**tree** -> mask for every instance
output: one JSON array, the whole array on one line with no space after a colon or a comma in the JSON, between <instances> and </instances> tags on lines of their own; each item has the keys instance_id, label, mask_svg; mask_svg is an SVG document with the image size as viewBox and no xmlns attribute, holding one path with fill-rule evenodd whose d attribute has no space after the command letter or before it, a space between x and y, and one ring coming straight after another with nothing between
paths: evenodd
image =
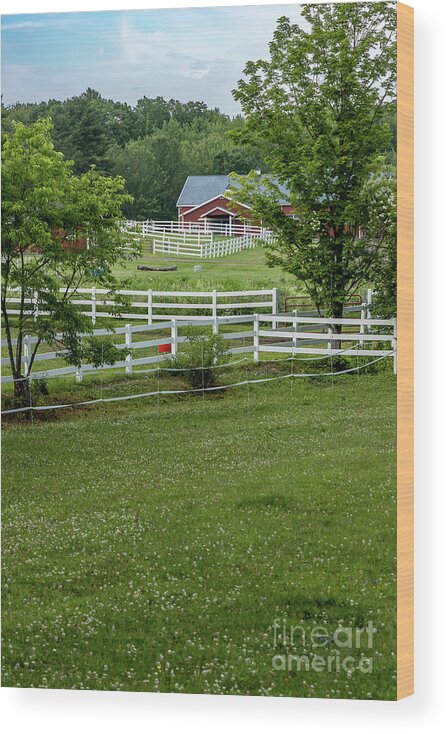
<instances>
[{"instance_id":1,"label":"tree","mask_svg":"<svg viewBox=\"0 0 447 734\"><path fill-rule=\"evenodd\" d=\"M169 121L171 116L168 102L161 97L150 99L145 96L138 100L135 109L135 125L134 138L143 138L153 133L155 130L160 128Z\"/></svg>"},{"instance_id":2,"label":"tree","mask_svg":"<svg viewBox=\"0 0 447 734\"><path fill-rule=\"evenodd\" d=\"M12 134L14 120L29 125L44 117L50 117L53 123L52 139L56 150L63 153L66 158L74 161L74 174L87 172L92 164L100 171L125 176L128 192L134 196L134 203L126 205L125 214L131 218L173 218L177 217L176 202L187 175L226 174L233 170L240 174L248 173L252 168L265 165L258 147L232 140L229 132L244 127L245 123L241 115L231 119L217 109L210 109L202 102L191 101L184 103L174 99L166 100L161 97L139 99L134 107L124 103L104 99L97 91L88 88L84 93L61 102L53 99L39 103L19 103L6 107L1 105L2 135Z\"/></svg>"},{"instance_id":3,"label":"tree","mask_svg":"<svg viewBox=\"0 0 447 734\"><path fill-rule=\"evenodd\" d=\"M238 144L238 140L234 141L231 134L233 130L242 128L245 123L240 117L232 121L227 118L220 116L205 123L199 119L194 121L186 128L182 129L181 149L187 173L191 175L224 174L234 171L240 174L247 174L250 170L264 164L259 149L249 144Z\"/></svg>"},{"instance_id":4,"label":"tree","mask_svg":"<svg viewBox=\"0 0 447 734\"><path fill-rule=\"evenodd\" d=\"M345 300L362 284L374 278L375 269L389 243L388 233L393 205L390 198L385 211L379 211L367 192L382 178L391 135L387 118L395 101L396 62L396 12L394 2L305 5L300 11L308 26L305 30L284 17L280 18L270 46L270 59L247 63L242 80L233 94L241 104L248 123L241 136L261 146L274 177L260 187L255 175L249 176L238 195L252 205L256 215L276 232L277 239L270 249L269 262L281 266L304 283L318 308L337 318L342 317ZM286 217L280 209L277 183L287 184L296 218Z\"/></svg>"},{"instance_id":5,"label":"tree","mask_svg":"<svg viewBox=\"0 0 447 734\"><path fill-rule=\"evenodd\" d=\"M100 171L107 171L107 150L111 141L108 134L106 104L100 94L94 90L88 88L84 93L71 99L64 105L67 123L64 128L65 140L68 147L67 154L74 159L74 170L77 174L87 172L92 164Z\"/></svg>"},{"instance_id":6,"label":"tree","mask_svg":"<svg viewBox=\"0 0 447 734\"><path fill-rule=\"evenodd\" d=\"M382 226L384 215L388 212L388 220L384 229L382 255L377 261L374 276L374 289L372 307L373 314L380 318L390 318L395 316L397 311L397 184L395 172L390 166L388 171L380 178L371 182L368 193L369 200L373 202L377 218L375 224L378 229Z\"/></svg>"},{"instance_id":7,"label":"tree","mask_svg":"<svg viewBox=\"0 0 447 734\"><path fill-rule=\"evenodd\" d=\"M126 181L126 189L132 196L135 201L125 207L125 214L131 218L171 219L176 216L176 201L185 179L186 174L179 143L181 129L175 121L171 120L162 130L155 131L152 135L127 143L123 149L114 147L109 153L114 172L124 177Z\"/></svg>"},{"instance_id":8,"label":"tree","mask_svg":"<svg viewBox=\"0 0 447 734\"><path fill-rule=\"evenodd\" d=\"M28 375L32 370L39 345L43 341L64 351L63 356L69 363L79 365L89 354L96 360L98 350L93 338L85 348L80 336L84 332L92 332L91 321L73 301L80 288L92 282L109 290L112 297L116 286L111 270L115 262L128 255L128 246L120 228L121 208L130 198L122 193L124 182L121 178L105 178L93 169L79 177L72 175L72 163L55 150L51 138L51 121L45 118L28 127L19 122L15 124L13 133L5 136L2 153L2 269L1 306L7 342L9 360L14 383L14 396L25 406L29 405L29 386L24 374L24 335L29 334L37 337L28 360ZM15 288L17 315L10 315L8 304L11 288ZM107 349L107 363L116 358L112 350ZM75 246L87 238L90 247ZM35 305L36 297L39 305L38 314Z\"/></svg>"},{"instance_id":9,"label":"tree","mask_svg":"<svg viewBox=\"0 0 447 734\"><path fill-rule=\"evenodd\" d=\"M108 134L110 141L122 146L131 139L134 134L135 120L135 113L133 108L126 103L116 102L112 100L105 101L106 113L106 123Z\"/></svg>"}]
</instances>

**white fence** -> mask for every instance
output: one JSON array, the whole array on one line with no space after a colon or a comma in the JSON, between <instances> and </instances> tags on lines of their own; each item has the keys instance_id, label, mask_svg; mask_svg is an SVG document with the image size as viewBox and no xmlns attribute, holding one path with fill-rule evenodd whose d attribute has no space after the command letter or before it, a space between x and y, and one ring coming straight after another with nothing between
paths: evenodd
<instances>
[{"instance_id":1,"label":"white fence","mask_svg":"<svg viewBox=\"0 0 447 734\"><path fill-rule=\"evenodd\" d=\"M128 301L125 310L118 313L107 309L116 305L110 298L109 290L93 288L77 288L76 294L80 298L72 298L71 303L85 307L82 313L90 316L93 324L100 318L116 318L128 320L143 320L150 324L172 318L173 314L167 312L180 312L178 316L194 320L209 316L215 318L226 311L251 310L265 309L274 314L279 313L279 288L245 291L204 291L200 292L182 291L129 290L120 290L116 293ZM39 315L46 315L45 311L41 310L37 293L32 298L25 298L26 312L37 320ZM22 300L14 295L20 289L9 289L7 301L7 312L11 315L17 315L21 312L13 306ZM65 289L60 289L62 294ZM199 315L193 313L199 311Z\"/></svg>"},{"instance_id":2,"label":"white fence","mask_svg":"<svg viewBox=\"0 0 447 734\"><path fill-rule=\"evenodd\" d=\"M257 247L261 242L271 242L275 236L270 230L258 226L247 224L236 225L232 224L192 223L185 223L173 221L155 221L149 220L141 222L133 220L128 220L122 224L131 237L152 237L152 252L169 255L208 258L222 257L245 249Z\"/></svg>"},{"instance_id":3,"label":"white fence","mask_svg":"<svg viewBox=\"0 0 447 734\"><path fill-rule=\"evenodd\" d=\"M198 233L195 241L191 239L191 235L173 235L164 231L161 239L154 239L153 248L153 253L158 253L174 255L179 255L211 259L224 256L247 249L256 247L260 242L259 238L252 235L235 236L229 239L221 240L212 240L206 241L205 237L212 237L209 235L205 235Z\"/></svg>"},{"instance_id":4,"label":"white fence","mask_svg":"<svg viewBox=\"0 0 447 734\"><path fill-rule=\"evenodd\" d=\"M267 228L249 223L235 224L231 221L228 223L215 223L208 219L204 219L197 222L188 222L172 220L146 220L142 221L132 220L126 220L123 224L126 229L141 233L146 236L163 232L167 233L194 234L206 234L227 237L250 235L261 239L265 239L273 233Z\"/></svg>"},{"instance_id":5,"label":"white fence","mask_svg":"<svg viewBox=\"0 0 447 734\"><path fill-rule=\"evenodd\" d=\"M112 331L105 329L94 330L95 336L113 335L121 340L114 345L119 349L126 350L125 358L117 363L97 368L90 364L85 364L80 368L69 366L33 372L33 378L50 378L76 374L77 380L81 380L84 373L110 369L124 369L130 375L135 368L162 362L176 355L188 338L178 332L187 325L210 326L231 344L227 351L231 354L252 354L254 361L259 361L263 353L273 354L280 353L291 355L310 355L314 358L322 357L351 356L374 358L393 357L395 374L397 367L397 342L396 319L347 318L338 319L283 315L250 314L249 315L180 320L175 318L156 324L134 325L127 324ZM26 336L24 340L24 374L27 375L32 345L37 343L37 337ZM49 351L36 354L35 362L47 362L61 357L61 352ZM162 345L169 345L170 353L153 353ZM134 353L144 349L152 353L139 357ZM2 382L13 382L13 377L7 375L2 377ZM149 337L157 331L155 338L140 338L146 333ZM335 333L334 326L342 328L342 333ZM1 358L2 365L10 363L7 358ZM388 349L383 349L383 342L390 344ZM340 348L335 348L334 343L340 343ZM2 347L6 346L6 340L2 340ZM237 328L227 330L232 325ZM244 329L245 323L250 328Z\"/></svg>"}]
</instances>

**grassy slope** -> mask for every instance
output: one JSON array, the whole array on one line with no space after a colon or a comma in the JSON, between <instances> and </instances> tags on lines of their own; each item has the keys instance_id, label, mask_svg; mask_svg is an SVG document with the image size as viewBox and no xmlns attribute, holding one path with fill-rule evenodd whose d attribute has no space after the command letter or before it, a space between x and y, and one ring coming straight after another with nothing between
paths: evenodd
<instances>
[{"instance_id":1,"label":"grassy slope","mask_svg":"<svg viewBox=\"0 0 447 734\"><path fill-rule=\"evenodd\" d=\"M344 697L395 697L395 383L386 373L326 382L286 381L237 391L218 398L131 402L34 426L12 425L5 427L3 439L3 583L4 685ZM284 649L274 649L271 625L276 618L310 629L319 624L333 632L339 623L361 627L371 618L377 628L373 650L356 650L373 657L373 674L273 671L272 656ZM332 643L315 651L325 656L339 649Z\"/></svg>"}]
</instances>

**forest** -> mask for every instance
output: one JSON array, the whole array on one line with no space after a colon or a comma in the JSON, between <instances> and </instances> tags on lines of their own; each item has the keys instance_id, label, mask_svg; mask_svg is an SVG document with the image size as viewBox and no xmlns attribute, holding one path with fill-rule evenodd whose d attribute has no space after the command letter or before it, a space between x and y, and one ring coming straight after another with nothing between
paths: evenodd
<instances>
[{"instance_id":1,"label":"forest","mask_svg":"<svg viewBox=\"0 0 447 734\"><path fill-rule=\"evenodd\" d=\"M121 175L125 178L128 192L134 197L134 201L124 206L126 217L138 219L169 219L177 217L176 202L187 175L226 174L232 171L243 174L259 166L266 170L260 149L239 139L245 124L242 116L231 118L199 101L182 102L172 99L142 97L134 106L122 102L104 99L97 91L89 88L81 94L63 101L54 100L38 103L19 103L1 107L2 134L12 132L14 120L28 125L40 118L51 117L53 124L52 138L55 146L66 158L74 161L74 171L78 174L84 173L93 165L105 175Z\"/></svg>"},{"instance_id":2,"label":"forest","mask_svg":"<svg viewBox=\"0 0 447 734\"><path fill-rule=\"evenodd\" d=\"M244 174L257 167L268 173L269 151L264 149L261 138L255 143L245 135L246 123L242 115L231 118L216 108L211 109L202 101L189 101L185 103L172 99L142 97L134 106L121 102L103 98L99 92L89 88L85 92L64 101L53 100L37 103L18 103L1 107L2 135L12 132L14 119L28 125L40 118L51 117L53 125L52 138L56 149L62 152L66 158L74 161L74 173L79 174L86 172L93 165L105 175L122 175L126 181L127 192L133 196L133 202L123 206L125 215L132 219L177 219L176 202L186 177L190 175L225 174L232 172ZM394 165L396 154L395 106L391 105L387 116L393 137L387 153L388 163Z\"/></svg>"}]
</instances>

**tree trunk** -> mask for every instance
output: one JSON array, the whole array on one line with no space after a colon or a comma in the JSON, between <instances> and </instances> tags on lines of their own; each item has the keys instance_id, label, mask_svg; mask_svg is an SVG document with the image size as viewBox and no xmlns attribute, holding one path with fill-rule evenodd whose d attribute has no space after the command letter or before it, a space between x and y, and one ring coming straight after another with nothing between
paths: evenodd
<instances>
[{"instance_id":1,"label":"tree trunk","mask_svg":"<svg viewBox=\"0 0 447 734\"><path fill-rule=\"evenodd\" d=\"M333 252L334 262L333 282L334 286L334 294L332 295L330 307L331 311L331 317L338 319L343 318L344 300L340 300L339 294L344 291L344 275L342 259L343 251L343 237L344 235L343 228L339 232L335 223L334 225L334 235L335 239ZM334 334L340 334L342 331L342 324L334 324L332 330ZM334 350L341 350L342 341L338 340L334 340L332 346Z\"/></svg>"},{"instance_id":2,"label":"tree trunk","mask_svg":"<svg viewBox=\"0 0 447 734\"><path fill-rule=\"evenodd\" d=\"M14 383L14 396L17 407L23 408L31 406L31 396L30 389L29 380L25 378L20 374L18 375L14 375L15 382Z\"/></svg>"},{"instance_id":3,"label":"tree trunk","mask_svg":"<svg viewBox=\"0 0 447 734\"><path fill-rule=\"evenodd\" d=\"M342 301L334 301L331 305L331 317L339 319L343 318L343 307L344 305ZM333 324L332 328L333 334L342 334L342 324ZM334 340L332 343L332 348L335 350L342 350L342 340Z\"/></svg>"}]
</instances>

